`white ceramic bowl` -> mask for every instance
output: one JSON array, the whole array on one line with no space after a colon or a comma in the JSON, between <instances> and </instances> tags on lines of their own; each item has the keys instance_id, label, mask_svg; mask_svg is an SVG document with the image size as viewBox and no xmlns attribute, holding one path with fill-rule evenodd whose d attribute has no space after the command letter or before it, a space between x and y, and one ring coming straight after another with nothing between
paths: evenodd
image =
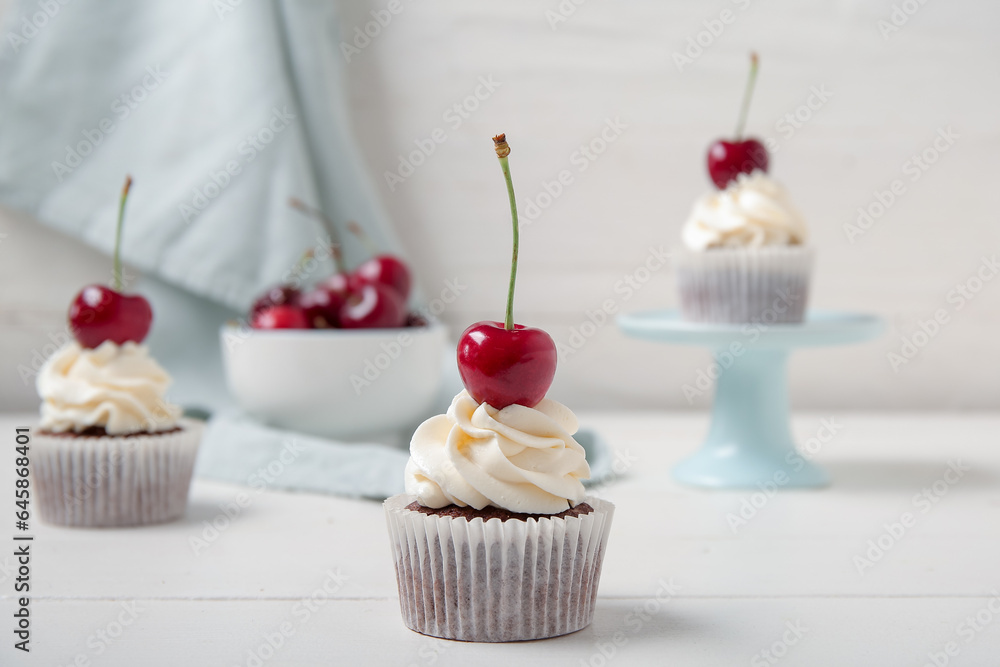
<instances>
[{"instance_id":1,"label":"white ceramic bowl","mask_svg":"<svg viewBox=\"0 0 1000 667\"><path fill-rule=\"evenodd\" d=\"M221 328L222 351L229 389L245 411L267 423L292 430L341 439L373 437L411 427L427 414L439 394L447 335L445 327L438 322L426 326L394 329L340 330L257 330L228 325Z\"/></svg>"}]
</instances>

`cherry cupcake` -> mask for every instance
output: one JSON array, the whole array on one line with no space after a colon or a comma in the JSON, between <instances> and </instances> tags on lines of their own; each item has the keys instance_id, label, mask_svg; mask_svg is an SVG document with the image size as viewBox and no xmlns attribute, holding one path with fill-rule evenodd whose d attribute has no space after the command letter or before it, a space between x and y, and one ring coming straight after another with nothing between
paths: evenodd
<instances>
[{"instance_id":1,"label":"cherry cupcake","mask_svg":"<svg viewBox=\"0 0 1000 667\"><path fill-rule=\"evenodd\" d=\"M591 476L583 447L573 439L578 420L567 407L544 397L554 377L557 356L554 341L542 330L514 324L512 310L517 254L517 217L507 158L510 151L503 134L493 138L507 184L514 227L514 254L505 322L480 322L467 328L458 345L459 370L466 388L455 397L447 413L427 419L413 434L405 477L406 493L389 498L384 504L393 551L403 620L409 629L432 636L466 641L499 642L541 639L578 631L591 623L614 506L606 501L586 496L582 481Z\"/></svg>"},{"instance_id":2,"label":"cherry cupcake","mask_svg":"<svg viewBox=\"0 0 1000 667\"><path fill-rule=\"evenodd\" d=\"M152 524L177 519L184 513L195 459L201 435L201 422L180 418L181 410L164 399L171 379L142 344L152 323L152 309L142 296L121 294L118 240L115 253L115 289L97 285L87 286L79 293L70 308L70 326L76 338L55 352L40 369L36 385L42 401L40 424L33 434L31 467L36 486L40 518L50 523L69 526L106 527ZM118 234L120 240L124 204L132 181L127 178L119 209Z\"/></svg>"},{"instance_id":3,"label":"cherry cupcake","mask_svg":"<svg viewBox=\"0 0 1000 667\"><path fill-rule=\"evenodd\" d=\"M751 70L735 140L715 142L709 149L707 162L709 174L719 191L705 195L696 202L682 233L683 248L675 256L682 317L689 321L720 324L761 323L765 324L802 322L806 310L814 253L807 244L808 232L802 216L790 200L784 188L768 176L769 157L763 144L755 139L741 137L757 70L757 57L754 53L751 57Z\"/></svg>"}]
</instances>

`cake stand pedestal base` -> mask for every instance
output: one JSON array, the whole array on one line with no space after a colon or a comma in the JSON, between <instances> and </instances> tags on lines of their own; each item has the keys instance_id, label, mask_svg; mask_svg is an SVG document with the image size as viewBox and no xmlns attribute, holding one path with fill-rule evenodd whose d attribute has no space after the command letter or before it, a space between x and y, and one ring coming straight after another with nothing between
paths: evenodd
<instances>
[{"instance_id":1,"label":"cake stand pedestal base","mask_svg":"<svg viewBox=\"0 0 1000 667\"><path fill-rule=\"evenodd\" d=\"M809 311L805 322L798 324L719 325L684 322L675 310L643 312L619 316L618 325L629 335L650 340L710 347L714 352L718 375L708 435L700 450L674 467L673 476L677 481L691 485L716 488L762 488L818 487L829 483L828 473L797 451L791 434L787 378L787 361L790 351L797 347L838 345L864 341L875 337L882 331L882 322L873 316L825 311Z\"/></svg>"}]
</instances>

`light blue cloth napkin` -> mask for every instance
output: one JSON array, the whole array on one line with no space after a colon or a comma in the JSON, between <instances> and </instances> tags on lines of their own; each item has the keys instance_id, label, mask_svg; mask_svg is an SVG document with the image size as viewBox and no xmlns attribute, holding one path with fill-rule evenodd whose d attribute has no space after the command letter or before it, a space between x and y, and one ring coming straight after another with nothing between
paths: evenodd
<instances>
[{"instance_id":1,"label":"light blue cloth napkin","mask_svg":"<svg viewBox=\"0 0 1000 667\"><path fill-rule=\"evenodd\" d=\"M409 456L403 439L395 445L371 443L343 443L266 427L236 411L228 411L216 415L209 423L195 473L201 477L245 485L258 489L281 489L328 493L352 497L383 499L404 490L404 469ZM612 457L609 447L597 433L582 427L575 437L586 450L592 473L588 485L598 484L612 474Z\"/></svg>"},{"instance_id":2,"label":"light blue cloth napkin","mask_svg":"<svg viewBox=\"0 0 1000 667\"><path fill-rule=\"evenodd\" d=\"M342 442L267 426L236 409L225 409L216 412L209 422L199 453L196 469L197 476L255 487L316 492L356 497L381 499L403 491L404 469L409 456L408 445L412 428L400 433L387 435L379 442ZM582 426L574 437L584 447L591 470L591 477L587 484L597 484L612 477L612 452L606 442L592 429ZM443 413L462 386L454 356L450 354L442 363L442 387L431 413Z\"/></svg>"},{"instance_id":3,"label":"light blue cloth napkin","mask_svg":"<svg viewBox=\"0 0 1000 667\"><path fill-rule=\"evenodd\" d=\"M336 5L326 0L259 0L234 4L191 0L55 3L58 11L34 32L22 26L41 10L35 0L22 0L11 17L7 30L30 37L0 50L0 201L109 253L113 246L118 193L128 172L136 179L129 203L122 252L126 263L215 302L242 312L264 288L281 281L305 251L325 236L321 225L287 206L290 195L323 209L340 226L353 219L366 228L384 250L402 252L369 180L351 133L344 93ZM352 265L368 254L350 234L344 236L344 255Z\"/></svg>"}]
</instances>

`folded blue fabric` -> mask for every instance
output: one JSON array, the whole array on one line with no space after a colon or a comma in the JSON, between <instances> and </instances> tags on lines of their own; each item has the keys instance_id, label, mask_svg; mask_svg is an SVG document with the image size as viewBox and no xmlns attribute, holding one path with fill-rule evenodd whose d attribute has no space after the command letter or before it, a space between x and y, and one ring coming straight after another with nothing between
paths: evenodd
<instances>
[{"instance_id":1,"label":"folded blue fabric","mask_svg":"<svg viewBox=\"0 0 1000 667\"><path fill-rule=\"evenodd\" d=\"M404 469L409 456L405 441L389 444L356 442L346 443L267 427L235 410L216 415L209 423L204 436L196 468L196 476L250 486L257 489L287 489L365 498L383 499L404 490ZM582 427L575 437L586 451L592 474L589 485L600 483L612 475L611 448L593 431Z\"/></svg>"},{"instance_id":2,"label":"folded blue fabric","mask_svg":"<svg viewBox=\"0 0 1000 667\"><path fill-rule=\"evenodd\" d=\"M36 0L23 0L11 11L8 32L23 37L0 51L0 119L0 201L110 254L113 244L118 192L127 173L135 178L121 250L125 263L222 305L241 311L266 287L287 277L304 251L326 238L322 225L287 206L292 195L320 208L339 225L355 219L384 249L401 252L391 226L369 179L351 130L343 83L344 60L338 49L336 4L324 0L258 1L235 4L189 0L148 0L126 3L54 3L55 13L36 29L26 29L40 9ZM343 237L345 257L352 266L367 256L366 250L348 234Z\"/></svg>"}]
</instances>

